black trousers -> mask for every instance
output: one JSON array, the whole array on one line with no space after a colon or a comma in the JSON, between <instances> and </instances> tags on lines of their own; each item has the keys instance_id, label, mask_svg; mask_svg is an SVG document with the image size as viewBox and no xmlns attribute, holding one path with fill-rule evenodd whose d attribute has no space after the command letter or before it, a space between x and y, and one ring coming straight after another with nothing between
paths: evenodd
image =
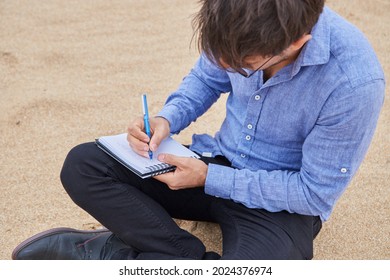
<instances>
[{"instance_id":1,"label":"black trousers","mask_svg":"<svg viewBox=\"0 0 390 280\"><path fill-rule=\"evenodd\" d=\"M132 258L159 259L201 259L208 255L201 240L178 226L172 218L214 222L220 224L223 241L223 250L222 259L311 259L313 255L313 240L321 228L320 218L289 213L285 211L274 213L259 209L251 209L232 201L211 196L204 193L204 188L197 188L174 191L155 179L141 179L100 150L94 143L86 143L73 148L68 154L61 172L61 180L65 189L74 202L91 215L133 249ZM211 159L205 157L204 161L230 165L224 157Z\"/></svg>"}]
</instances>

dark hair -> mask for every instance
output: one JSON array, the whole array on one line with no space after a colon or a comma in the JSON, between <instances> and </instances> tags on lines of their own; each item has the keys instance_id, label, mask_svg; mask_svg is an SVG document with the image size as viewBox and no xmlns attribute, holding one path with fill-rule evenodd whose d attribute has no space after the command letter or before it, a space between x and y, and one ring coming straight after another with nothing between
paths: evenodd
<instances>
[{"instance_id":1,"label":"dark hair","mask_svg":"<svg viewBox=\"0 0 390 280\"><path fill-rule=\"evenodd\" d=\"M199 50L204 52L215 63L220 66L220 58L232 68L236 69L242 66L244 58L250 55L256 55L269 56L279 54L306 33L308 34L317 21L323 9L325 0L200 0L201 8L192 21L195 32L193 36L197 36Z\"/></svg>"}]
</instances>

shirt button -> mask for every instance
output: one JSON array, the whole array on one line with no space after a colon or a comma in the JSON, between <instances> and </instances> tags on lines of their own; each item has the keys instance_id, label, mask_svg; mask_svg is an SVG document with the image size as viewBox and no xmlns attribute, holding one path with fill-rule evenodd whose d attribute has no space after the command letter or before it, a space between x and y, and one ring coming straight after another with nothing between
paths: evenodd
<instances>
[{"instance_id":1,"label":"shirt button","mask_svg":"<svg viewBox=\"0 0 390 280\"><path fill-rule=\"evenodd\" d=\"M247 128L251 130L253 127L250 123L249 125L248 123Z\"/></svg>"},{"instance_id":2,"label":"shirt button","mask_svg":"<svg viewBox=\"0 0 390 280\"><path fill-rule=\"evenodd\" d=\"M256 95L255 98L256 102L257 101L261 99L261 96L260 95Z\"/></svg>"},{"instance_id":3,"label":"shirt button","mask_svg":"<svg viewBox=\"0 0 390 280\"><path fill-rule=\"evenodd\" d=\"M342 168L340 169L341 173L347 173L347 168Z\"/></svg>"},{"instance_id":4,"label":"shirt button","mask_svg":"<svg viewBox=\"0 0 390 280\"><path fill-rule=\"evenodd\" d=\"M242 157L240 158L245 158L247 156L244 154L239 155Z\"/></svg>"},{"instance_id":5,"label":"shirt button","mask_svg":"<svg viewBox=\"0 0 390 280\"><path fill-rule=\"evenodd\" d=\"M251 140L251 136L249 135L248 135L244 138L248 141Z\"/></svg>"}]
</instances>

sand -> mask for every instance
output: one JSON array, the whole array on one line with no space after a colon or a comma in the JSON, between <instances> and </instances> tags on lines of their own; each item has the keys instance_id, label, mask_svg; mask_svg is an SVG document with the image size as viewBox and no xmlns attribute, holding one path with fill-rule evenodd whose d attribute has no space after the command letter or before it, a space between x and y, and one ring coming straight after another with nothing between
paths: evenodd
<instances>
[{"instance_id":1,"label":"sand","mask_svg":"<svg viewBox=\"0 0 390 280\"><path fill-rule=\"evenodd\" d=\"M190 70L198 55L195 46L190 44L192 36L191 16L199 7L195 0L110 1L106 0L70 1L54 0L50 1L0 0L0 174L0 259L8 260L15 245L34 234L50 228L63 226L84 229L100 228L100 224L73 203L62 188L59 178L59 173L66 154L74 146L102 135L124 132L129 121L140 114L139 95L144 92L149 93L150 114L157 113L168 94L176 89L183 76ZM358 173L338 203L333 214L315 241L315 259L390 259L390 140L390 102L386 100L372 144ZM378 55L388 77L390 70L390 17L390 0L331 0L328 5L354 23L367 35ZM219 128L226 98L222 98L209 112L175 138L183 143L190 143L192 133L213 133ZM219 228L213 224L178 221L182 226L202 238L209 250L221 250Z\"/></svg>"}]
</instances>

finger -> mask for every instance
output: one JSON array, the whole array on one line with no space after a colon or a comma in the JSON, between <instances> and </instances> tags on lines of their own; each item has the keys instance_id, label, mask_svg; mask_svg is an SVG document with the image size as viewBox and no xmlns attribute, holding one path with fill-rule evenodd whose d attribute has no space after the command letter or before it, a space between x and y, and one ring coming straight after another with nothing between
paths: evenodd
<instances>
[{"instance_id":1,"label":"finger","mask_svg":"<svg viewBox=\"0 0 390 280\"><path fill-rule=\"evenodd\" d=\"M138 118L129 125L127 139L130 147L138 154L145 157L149 157L148 153L146 152L149 150L148 141L149 143L149 138L143 131L143 120L142 118Z\"/></svg>"},{"instance_id":2,"label":"finger","mask_svg":"<svg viewBox=\"0 0 390 280\"><path fill-rule=\"evenodd\" d=\"M152 136L152 137L149 144L151 151L156 151L160 144L164 138L161 137L161 135L154 133Z\"/></svg>"},{"instance_id":3,"label":"finger","mask_svg":"<svg viewBox=\"0 0 390 280\"><path fill-rule=\"evenodd\" d=\"M160 161L171 165L178 166L182 166L185 161L187 158L180 157L170 154L159 154L158 159Z\"/></svg>"},{"instance_id":4,"label":"finger","mask_svg":"<svg viewBox=\"0 0 390 280\"><path fill-rule=\"evenodd\" d=\"M128 134L137 139L146 143L148 143L150 140L148 136L144 131L144 126L143 119L141 118L139 118L129 125L128 130ZM132 139L128 139L130 143L130 141Z\"/></svg>"},{"instance_id":5,"label":"finger","mask_svg":"<svg viewBox=\"0 0 390 280\"><path fill-rule=\"evenodd\" d=\"M128 134L127 138L129 143L129 146L138 154L142 156L149 157L148 152L149 148L148 144L140 140L135 138L132 136Z\"/></svg>"},{"instance_id":6,"label":"finger","mask_svg":"<svg viewBox=\"0 0 390 280\"><path fill-rule=\"evenodd\" d=\"M161 182L166 184L171 190L176 190L180 189L180 186L176 177L175 172L169 172L159 175L153 177L153 178Z\"/></svg>"},{"instance_id":7,"label":"finger","mask_svg":"<svg viewBox=\"0 0 390 280\"><path fill-rule=\"evenodd\" d=\"M153 178L162 182L168 185L169 185L174 177L174 172L169 172L155 176L153 176Z\"/></svg>"}]
</instances>

